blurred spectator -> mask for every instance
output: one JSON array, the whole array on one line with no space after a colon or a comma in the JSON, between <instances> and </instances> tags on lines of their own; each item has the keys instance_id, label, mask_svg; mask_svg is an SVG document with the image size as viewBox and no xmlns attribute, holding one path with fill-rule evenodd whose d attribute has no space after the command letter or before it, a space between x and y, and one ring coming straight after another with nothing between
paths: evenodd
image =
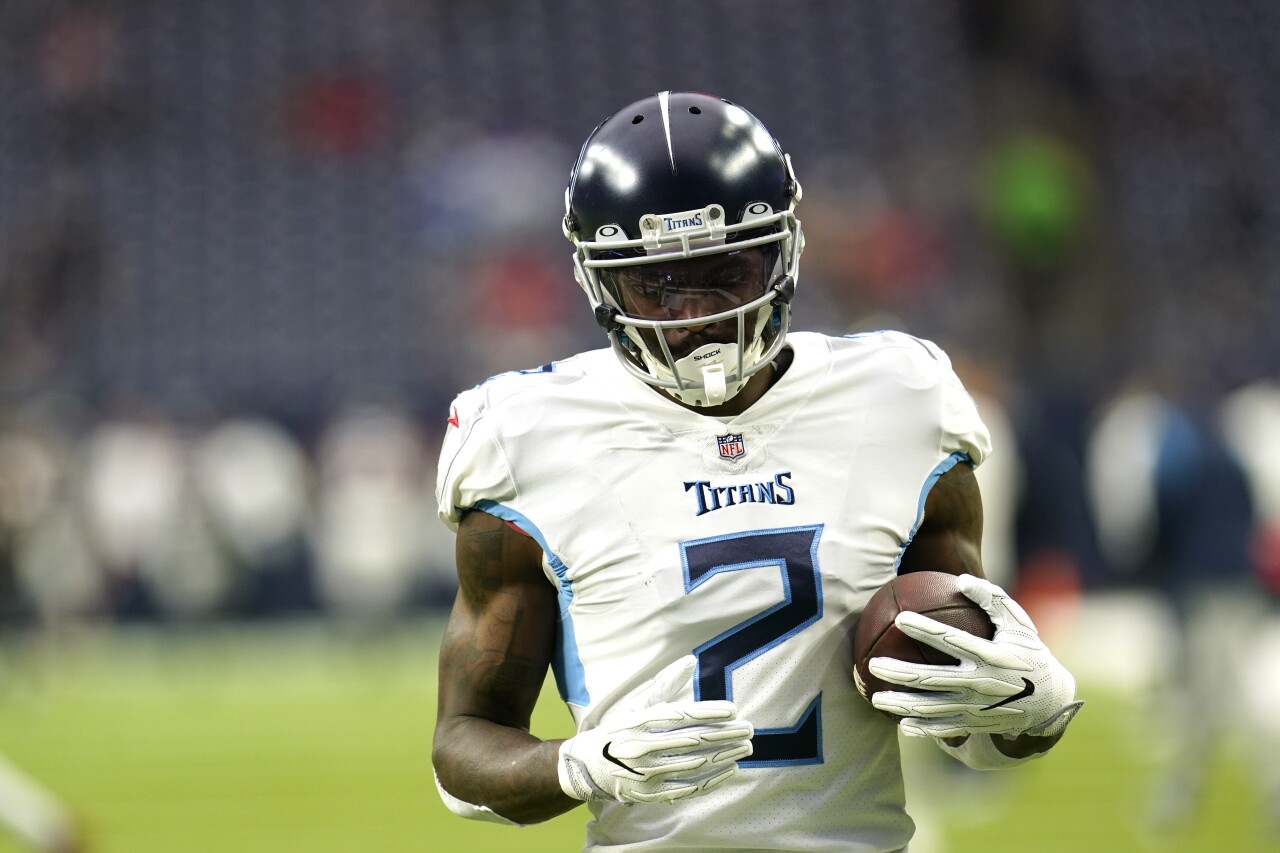
<instances>
[{"instance_id":1,"label":"blurred spectator","mask_svg":"<svg viewBox=\"0 0 1280 853\"><path fill-rule=\"evenodd\" d=\"M0 389L28 393L64 379L76 360L91 358L86 339L91 315L114 275L108 234L92 203L66 185L41 210L29 214L9 236L10 251L0 270Z\"/></svg>"},{"instance_id":2,"label":"blurred spectator","mask_svg":"<svg viewBox=\"0 0 1280 853\"><path fill-rule=\"evenodd\" d=\"M1111 570L1131 576L1143 570L1153 550L1158 531L1156 488L1154 476L1159 452L1159 443L1171 417L1168 404L1153 392L1133 390L1123 393L1112 400L1100 411L1091 435L1087 455L1087 481L1090 504L1101 550Z\"/></svg>"},{"instance_id":3,"label":"blurred spectator","mask_svg":"<svg viewBox=\"0 0 1280 853\"><path fill-rule=\"evenodd\" d=\"M13 418L0 427L0 570L9 577L2 579L11 598L6 602L0 592L0 614L16 615L31 610L44 625L56 625L67 620L100 615L106 608L106 591L101 572L87 544L77 492L78 473L68 441L46 420Z\"/></svg>"},{"instance_id":4,"label":"blurred spectator","mask_svg":"<svg viewBox=\"0 0 1280 853\"><path fill-rule=\"evenodd\" d=\"M131 117L128 93L125 89L121 63L120 22L113 4L99 0L48 5L55 7L41 31L36 45L35 64L39 89L44 101L55 150L65 163L79 161L103 142L116 137Z\"/></svg>"},{"instance_id":5,"label":"blurred spectator","mask_svg":"<svg viewBox=\"0 0 1280 853\"><path fill-rule=\"evenodd\" d=\"M105 420L84 438L84 498L91 546L107 579L111 609L122 616L151 615L156 604L143 571L144 564L154 573L172 546L168 541L181 526L187 504L183 447L173 426L163 418L155 415Z\"/></svg>"},{"instance_id":6,"label":"blurred spectator","mask_svg":"<svg viewBox=\"0 0 1280 853\"><path fill-rule=\"evenodd\" d=\"M1250 651L1245 665L1255 669L1246 685L1245 698L1256 755L1280 756L1280 718L1275 709L1280 707L1280 603L1280 455L1275 452L1276 437L1280 435L1280 384L1264 379L1237 389L1224 399L1221 409L1222 431L1231 450L1241 461L1247 475L1255 509L1255 531L1253 539L1253 565L1261 583L1271 596L1271 607L1264 621L1247 641ZM1258 763L1264 807L1269 830L1275 838L1280 839L1280 765L1265 759Z\"/></svg>"},{"instance_id":7,"label":"blurred spectator","mask_svg":"<svg viewBox=\"0 0 1280 853\"><path fill-rule=\"evenodd\" d=\"M1274 444L1280 433L1280 383L1264 380L1236 389L1223 400L1221 415L1223 433L1232 451L1241 461L1248 476L1255 509L1257 527L1254 539L1253 562L1259 578L1272 595L1280 598L1280 455L1275 452Z\"/></svg>"},{"instance_id":8,"label":"blurred spectator","mask_svg":"<svg viewBox=\"0 0 1280 853\"><path fill-rule=\"evenodd\" d=\"M148 549L139 567L140 575L145 582L151 599L161 614L179 619L223 616L233 592L236 579L234 565L216 537L203 508L190 488L190 484L184 480L184 487L168 527L152 549Z\"/></svg>"},{"instance_id":9,"label":"blurred spectator","mask_svg":"<svg viewBox=\"0 0 1280 853\"><path fill-rule=\"evenodd\" d=\"M561 234L547 226L547 211L563 211L567 163L573 155L562 145L538 133L508 133L486 136L468 128L441 123L427 126L411 148L408 179L418 218L419 241L425 252L422 271L424 351L432 371L447 363L467 382L477 382L514 364L534 367L575 351L579 336L596 332L578 311L569 310L580 296L573 281Z\"/></svg>"},{"instance_id":10,"label":"blurred spectator","mask_svg":"<svg viewBox=\"0 0 1280 853\"><path fill-rule=\"evenodd\" d=\"M1096 204L1097 187L1090 167L1081 154L1062 139L1043 132L1023 132L1000 140L989 155L986 217L996 239L995 245L1015 271L1015 278L1030 277L1029 286L1035 284L1035 277L1074 266L1087 236L1087 227ZM1037 294L1032 290L1024 298L1033 299Z\"/></svg>"},{"instance_id":11,"label":"blurred spectator","mask_svg":"<svg viewBox=\"0 0 1280 853\"><path fill-rule=\"evenodd\" d=\"M484 134L463 124L452 124L435 116L408 150L408 179L423 243L429 246L489 248L530 242L534 235L562 239L558 233L546 228L546 211L562 211L567 172L564 162L572 160L572 152L561 143L535 132Z\"/></svg>"},{"instance_id":12,"label":"blurred spectator","mask_svg":"<svg viewBox=\"0 0 1280 853\"><path fill-rule=\"evenodd\" d=\"M806 249L801 284L808 294L802 307L804 327L834 333L892 328L954 332L956 328L945 319L957 312L968 317L973 306L961 302L982 300L978 294L964 293L965 301L950 298L970 271L972 254L957 249L955 223L948 218L955 213L955 197L966 193L967 178L935 161L941 157L931 150L927 154L898 152L891 168L876 168L876 164L851 156L836 156L805 164L800 177L804 187Z\"/></svg>"},{"instance_id":13,"label":"blurred spectator","mask_svg":"<svg viewBox=\"0 0 1280 853\"><path fill-rule=\"evenodd\" d=\"M198 438L192 450L194 484L214 534L233 563L244 587L237 596L252 612L283 613L314 604L304 537L312 509L312 465L300 443L280 426L259 416L223 420Z\"/></svg>"},{"instance_id":14,"label":"blurred spectator","mask_svg":"<svg viewBox=\"0 0 1280 853\"><path fill-rule=\"evenodd\" d=\"M369 619L387 618L406 609L430 562L428 529L437 526L428 459L419 426L395 409L378 406L361 406L338 412L323 434L317 449L319 488L317 509L311 534L315 560L315 578L320 602L337 615Z\"/></svg>"},{"instance_id":15,"label":"blurred spectator","mask_svg":"<svg viewBox=\"0 0 1280 853\"><path fill-rule=\"evenodd\" d=\"M566 330L576 294L567 288L563 273L564 261L551 259L541 252L517 249L479 258L467 272L465 310L468 323L462 332L467 362L471 369L488 376L517 364L531 368L569 354Z\"/></svg>"},{"instance_id":16,"label":"blurred spectator","mask_svg":"<svg viewBox=\"0 0 1280 853\"><path fill-rule=\"evenodd\" d=\"M1249 544L1254 524L1254 508L1244 469L1223 438L1212 406L1151 391L1136 391L1120 396L1100 413L1090 452L1090 492L1105 551L1119 570L1126 571L1162 598L1176 622L1175 645L1163 669L1168 682L1151 698L1153 716L1167 727L1160 770L1157 774L1148 817L1156 829L1173 830L1194 819L1204 799L1209 767L1224 742L1246 729L1249 721L1242 701L1258 678L1266 679L1257 656L1257 634L1264 622L1265 606L1251 572Z\"/></svg>"},{"instance_id":17,"label":"blurred spectator","mask_svg":"<svg viewBox=\"0 0 1280 853\"><path fill-rule=\"evenodd\" d=\"M357 68L340 68L312 74L295 84L287 94L283 117L287 138L295 149L306 154L353 158L381 152L385 154L398 121L394 100L389 84L381 75L369 70Z\"/></svg>"}]
</instances>

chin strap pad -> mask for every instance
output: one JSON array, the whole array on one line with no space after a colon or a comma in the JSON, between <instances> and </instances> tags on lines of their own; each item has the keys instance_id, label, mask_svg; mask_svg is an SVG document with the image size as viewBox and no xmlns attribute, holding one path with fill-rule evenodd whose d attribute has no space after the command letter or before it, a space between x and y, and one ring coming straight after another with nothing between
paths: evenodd
<instances>
[{"instance_id":1,"label":"chin strap pad","mask_svg":"<svg viewBox=\"0 0 1280 853\"><path fill-rule=\"evenodd\" d=\"M727 386L725 376L724 364L713 364L702 368L702 375L703 385L706 392L708 405L718 405L724 402L726 398Z\"/></svg>"}]
</instances>

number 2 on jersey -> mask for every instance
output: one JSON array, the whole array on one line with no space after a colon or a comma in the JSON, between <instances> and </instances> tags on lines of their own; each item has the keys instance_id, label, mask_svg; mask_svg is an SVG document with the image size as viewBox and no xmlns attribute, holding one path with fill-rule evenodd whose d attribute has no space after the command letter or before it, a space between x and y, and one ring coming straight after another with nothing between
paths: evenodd
<instances>
[{"instance_id":1,"label":"number 2 on jersey","mask_svg":"<svg viewBox=\"0 0 1280 853\"><path fill-rule=\"evenodd\" d=\"M780 572L783 599L693 650L699 661L694 697L701 700L733 699L733 670L798 634L821 617L823 604L817 552L823 525L746 532L680 543L686 594L724 572L771 569ZM757 730L753 740L753 755L738 765L752 767L821 763L821 696L819 692L791 725L781 728Z\"/></svg>"}]
</instances>

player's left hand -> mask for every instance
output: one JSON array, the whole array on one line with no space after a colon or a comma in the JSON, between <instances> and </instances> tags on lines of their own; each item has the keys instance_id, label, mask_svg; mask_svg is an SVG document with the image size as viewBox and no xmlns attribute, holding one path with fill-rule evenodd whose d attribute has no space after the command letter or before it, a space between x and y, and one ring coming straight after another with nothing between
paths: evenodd
<instances>
[{"instance_id":1,"label":"player's left hand","mask_svg":"<svg viewBox=\"0 0 1280 853\"><path fill-rule=\"evenodd\" d=\"M1010 737L1023 734L1058 736L1083 703L1075 700L1075 679L1047 648L1026 612L997 585L969 574L959 577L959 589L987 613L995 628L993 639L987 640L913 612L904 611L894 620L898 628L909 636L961 660L959 665L926 665L877 656L868 662L871 673L886 681L927 692L881 691L873 696L874 707L903 718L899 724L906 734L916 736L953 737L982 732Z\"/></svg>"}]
</instances>

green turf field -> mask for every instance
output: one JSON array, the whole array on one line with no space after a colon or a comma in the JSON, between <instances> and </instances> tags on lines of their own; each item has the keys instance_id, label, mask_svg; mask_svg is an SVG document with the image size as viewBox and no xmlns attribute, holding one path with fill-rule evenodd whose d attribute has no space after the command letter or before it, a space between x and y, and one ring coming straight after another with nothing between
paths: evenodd
<instances>
[{"instance_id":1,"label":"green turf field","mask_svg":"<svg viewBox=\"0 0 1280 853\"><path fill-rule=\"evenodd\" d=\"M150 628L80 633L53 641L9 641L0 659L0 750L72 802L90 830L94 853L265 853L269 851L572 851L580 848L586 811L578 810L542 826L520 829L466 822L448 815L436 797L429 766L438 622L423 620L374 633L347 631L322 623L210 628L173 633ZM1255 816L1256 796L1238 760L1229 755L1218 764L1204 809L1177 837L1149 835L1138 820L1151 767L1142 745L1147 731L1125 701L1089 694L1090 704L1052 757L1011 772L958 777L913 771L932 830L920 839L923 853L1026 851L1265 851ZM535 732L548 737L566 733L569 717L550 689L535 720ZM2 853L23 850L0 831Z\"/></svg>"}]
</instances>

